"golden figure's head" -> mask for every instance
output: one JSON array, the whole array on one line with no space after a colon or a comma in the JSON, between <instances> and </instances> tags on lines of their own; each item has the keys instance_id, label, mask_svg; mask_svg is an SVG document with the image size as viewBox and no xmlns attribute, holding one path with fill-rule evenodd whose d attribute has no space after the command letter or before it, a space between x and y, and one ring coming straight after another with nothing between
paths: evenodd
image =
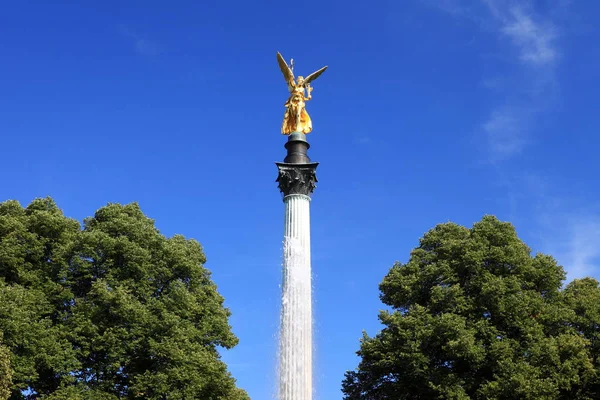
<instances>
[{"instance_id":1,"label":"golden figure's head","mask_svg":"<svg viewBox=\"0 0 600 400\"><path fill-rule=\"evenodd\" d=\"M297 79L297 85L301 86L302 85L304 84L304 77L300 76L298 76Z\"/></svg>"}]
</instances>

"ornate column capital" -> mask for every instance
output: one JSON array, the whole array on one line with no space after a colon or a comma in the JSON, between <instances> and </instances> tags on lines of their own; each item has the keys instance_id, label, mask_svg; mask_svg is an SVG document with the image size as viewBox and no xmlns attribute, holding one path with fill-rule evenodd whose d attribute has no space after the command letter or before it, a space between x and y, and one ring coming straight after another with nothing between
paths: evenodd
<instances>
[{"instance_id":1,"label":"ornate column capital","mask_svg":"<svg viewBox=\"0 0 600 400\"><path fill-rule=\"evenodd\" d=\"M316 186L317 179L316 174L317 163L295 164L289 163L276 163L279 173L277 180L279 189L285 196L293 194L300 194L310 196Z\"/></svg>"}]
</instances>

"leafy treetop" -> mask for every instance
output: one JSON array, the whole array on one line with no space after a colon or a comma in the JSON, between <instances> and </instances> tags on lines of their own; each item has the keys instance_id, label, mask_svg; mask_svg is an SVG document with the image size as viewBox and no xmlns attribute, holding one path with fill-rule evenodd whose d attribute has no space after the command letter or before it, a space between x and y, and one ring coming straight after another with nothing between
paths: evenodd
<instances>
[{"instance_id":1,"label":"leafy treetop","mask_svg":"<svg viewBox=\"0 0 600 400\"><path fill-rule=\"evenodd\" d=\"M343 385L343 391L347 400L425 399L598 399L600 312L600 291L597 280L589 279L572 282L564 291L560 289L566 274L551 256L541 254L531 255L531 251L518 237L512 225L502 222L491 216L486 216L470 229L451 223L439 225L426 233L406 264L396 262L380 285L381 300L392 309L381 312L379 317L385 328L374 337L363 334L359 355L361 360L357 370L347 372Z\"/></svg>"},{"instance_id":2,"label":"leafy treetop","mask_svg":"<svg viewBox=\"0 0 600 400\"><path fill-rule=\"evenodd\" d=\"M0 376L0 398L7 398L8 387L11 399L211 399L248 400L247 394L238 388L219 355L217 347L231 348L238 343L228 324L230 313L204 265L205 257L199 242L178 235L168 239L161 234L135 203L126 205L110 204L100 209L81 226L77 221L65 217L51 198L36 199L24 209L15 201L0 202Z\"/></svg>"}]
</instances>

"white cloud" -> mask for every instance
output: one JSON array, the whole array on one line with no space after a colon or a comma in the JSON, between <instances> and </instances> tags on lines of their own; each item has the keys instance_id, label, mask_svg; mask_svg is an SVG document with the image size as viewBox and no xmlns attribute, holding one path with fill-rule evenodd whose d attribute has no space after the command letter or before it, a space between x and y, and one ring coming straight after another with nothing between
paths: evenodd
<instances>
[{"instance_id":1,"label":"white cloud","mask_svg":"<svg viewBox=\"0 0 600 400\"><path fill-rule=\"evenodd\" d=\"M535 12L528 2L522 2L520 7L508 7L506 2L498 0L483 0L489 10L492 20L496 21L500 40L507 41L511 49L506 54L509 61L521 66L512 76L501 79L488 78L484 82L489 89L504 99L490 111L488 119L481 126L487 136L491 161L496 161L520 154L535 138L535 119L548 110L559 86L555 71L559 58L558 31L551 21ZM554 256L567 272L568 280L596 274L600 271L600 213L577 208L574 194L554 192L549 181L530 171L520 171L517 175L499 168L500 174L508 174L507 194L513 220L518 214L527 215L523 220L531 231L537 231L537 241L542 251ZM556 5L564 8L566 3ZM521 214L515 211L521 207Z\"/></svg>"},{"instance_id":2,"label":"white cloud","mask_svg":"<svg viewBox=\"0 0 600 400\"><path fill-rule=\"evenodd\" d=\"M564 262L568 270L568 279L573 279L593 275L597 276L600 264L600 220L595 220L577 221L571 224L570 230L571 232L571 237L568 243L568 247Z\"/></svg>"},{"instance_id":3,"label":"white cloud","mask_svg":"<svg viewBox=\"0 0 600 400\"><path fill-rule=\"evenodd\" d=\"M501 29L501 32L512 40L513 44L519 48L520 54L520 58L523 62L531 64L535 66L548 66L557 60L557 52L554 41L557 37L556 30L548 23L540 23L533 20L532 16L527 14L520 7L515 7L510 10L510 17Z\"/></svg>"},{"instance_id":4,"label":"white cloud","mask_svg":"<svg viewBox=\"0 0 600 400\"><path fill-rule=\"evenodd\" d=\"M493 161L497 161L521 152L526 143L526 139L524 134L525 124L522 116L516 110L509 107L503 107L505 108L493 110L488 120L483 124L483 128L487 135L488 142Z\"/></svg>"},{"instance_id":5,"label":"white cloud","mask_svg":"<svg viewBox=\"0 0 600 400\"><path fill-rule=\"evenodd\" d=\"M493 109L483 127L489 138L490 152L497 157L520 154L532 137L535 129L535 117L549 110L559 85L555 72L560 56L558 44L559 31L549 18L545 18L534 10L531 2L523 1L516 7L508 7L506 2L498 0L483 0L499 25L500 38L508 39L515 52L515 61L521 64L522 85L513 84L502 90L507 100ZM519 198L527 217L522 221L530 226L530 230L537 231L537 241L543 251L555 257L567 272L567 281L588 276L598 277L600 273L600 211L573 193L567 193L559 186L553 186L549 180L529 171L521 171L522 176L509 173L511 182L521 180L521 188L515 191L509 186L509 200ZM547 10L546 15L556 15L566 12L569 1L555 1L553 10ZM496 86L489 89L497 90Z\"/></svg>"},{"instance_id":6,"label":"white cloud","mask_svg":"<svg viewBox=\"0 0 600 400\"><path fill-rule=\"evenodd\" d=\"M527 12L521 7L506 8L506 3L495 0L482 0L485 5L501 39L505 38L509 40L520 63L525 65L526 69L516 72L520 76L508 81L520 82L503 89L502 93L507 98L492 109L486 121L482 124L482 128L488 139L490 157L492 161L509 158L522 152L526 145L531 142L534 117L545 108L548 102L548 92L556 87L556 81L554 77L554 70L558 57L558 51L555 41L558 35L556 28L548 21L532 12ZM499 78L488 78L484 81L494 81ZM497 92L497 87L492 89ZM511 59L510 53L507 59Z\"/></svg>"},{"instance_id":7,"label":"white cloud","mask_svg":"<svg viewBox=\"0 0 600 400\"><path fill-rule=\"evenodd\" d=\"M489 51L497 53L495 59L498 65L493 69L495 75L482 78L482 85L490 89L490 93L498 98L497 105L491 107L487 117L480 127L488 145L489 161L496 162L522 153L527 144L533 143L536 118L538 114L546 110L557 84L554 71L560 55L557 40L560 32L549 16L565 10L569 3L565 0L555 0L544 14L537 12L531 0L481 0L477 1L457 0L418 0L423 3L441 10L451 16L469 21L479 30L481 35L498 41L498 47L491 47ZM504 69L500 64L504 62L522 67L515 69L510 65Z\"/></svg>"},{"instance_id":8,"label":"white cloud","mask_svg":"<svg viewBox=\"0 0 600 400\"><path fill-rule=\"evenodd\" d=\"M124 25L119 25L118 29L121 34L132 41L135 50L138 54L146 56L155 56L160 54L161 50L157 43L142 37L141 36Z\"/></svg>"},{"instance_id":9,"label":"white cloud","mask_svg":"<svg viewBox=\"0 0 600 400\"><path fill-rule=\"evenodd\" d=\"M527 0L482 0L474 2L448 0L438 4L438 8L457 18L467 18L479 28L482 35L491 35L498 40L499 57L494 58L512 64L502 73L484 77L481 83L498 101L491 107L481 129L486 139L491 161L496 164L498 177L503 177L512 220L522 223L533 237L532 243L541 251L554 256L567 272L567 279L571 280L588 276L600 277L600 205L590 206L589 202L557 185L553 186L549 179L529 170L515 172L495 162L522 154L535 138L536 118L549 110L560 86L555 71L561 55L559 46L560 30L553 22L567 13L568 0L557 0L547 3L543 14L533 6L540 4ZM420 0L433 5L431 0ZM470 9L464 7L469 3Z\"/></svg>"},{"instance_id":10,"label":"white cloud","mask_svg":"<svg viewBox=\"0 0 600 400\"><path fill-rule=\"evenodd\" d=\"M567 270L567 279L570 280L587 276L600 277L600 204L589 204L589 198L582 192L577 192L570 190L559 184L553 183L553 179L523 170L520 175L511 175L509 180L504 182L509 199L514 199L515 203L511 213L511 220L517 224L526 227L532 243L537 250L551 255Z\"/></svg>"},{"instance_id":11,"label":"white cloud","mask_svg":"<svg viewBox=\"0 0 600 400\"><path fill-rule=\"evenodd\" d=\"M142 55L152 56L160 54L160 50L157 44L151 41L144 39L138 38L134 40L135 48L138 53Z\"/></svg>"},{"instance_id":12,"label":"white cloud","mask_svg":"<svg viewBox=\"0 0 600 400\"><path fill-rule=\"evenodd\" d=\"M541 238L541 244L543 251L555 257L567 272L567 281L588 276L599 277L600 269L600 217L593 213L586 215L582 212L575 214L562 214L558 212L544 214L540 214L540 227L545 230Z\"/></svg>"}]
</instances>

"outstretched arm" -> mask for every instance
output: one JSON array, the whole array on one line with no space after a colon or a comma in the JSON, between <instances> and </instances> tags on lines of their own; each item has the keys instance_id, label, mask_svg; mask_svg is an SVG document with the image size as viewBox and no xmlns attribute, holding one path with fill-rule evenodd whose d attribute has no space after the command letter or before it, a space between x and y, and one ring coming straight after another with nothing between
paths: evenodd
<instances>
[{"instance_id":1,"label":"outstretched arm","mask_svg":"<svg viewBox=\"0 0 600 400\"><path fill-rule=\"evenodd\" d=\"M307 101L312 99L312 92L313 88L312 88L309 83L306 87L308 95L309 96L304 96L304 100Z\"/></svg>"}]
</instances>

